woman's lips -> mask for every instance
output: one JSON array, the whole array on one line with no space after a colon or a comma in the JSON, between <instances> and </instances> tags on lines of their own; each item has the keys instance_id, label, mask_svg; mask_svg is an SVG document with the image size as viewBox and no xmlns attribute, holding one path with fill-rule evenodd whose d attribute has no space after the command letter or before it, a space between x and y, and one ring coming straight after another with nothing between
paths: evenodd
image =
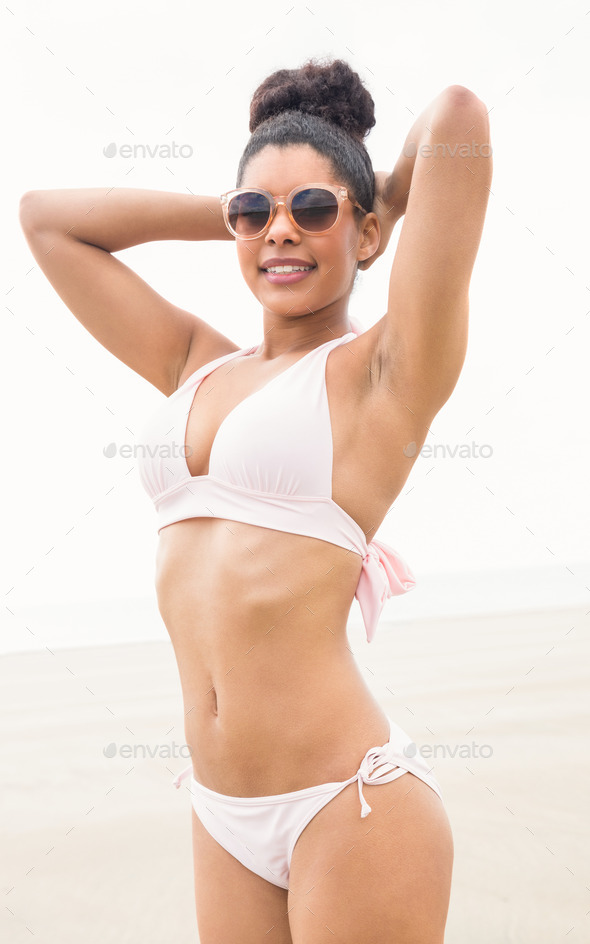
<instances>
[{"instance_id":1,"label":"woman's lips","mask_svg":"<svg viewBox=\"0 0 590 944\"><path fill-rule=\"evenodd\" d=\"M273 273L266 270L261 270L263 275L268 282L279 284L286 284L300 281L310 275L315 271L315 267L305 271L301 271L289 273Z\"/></svg>"}]
</instances>

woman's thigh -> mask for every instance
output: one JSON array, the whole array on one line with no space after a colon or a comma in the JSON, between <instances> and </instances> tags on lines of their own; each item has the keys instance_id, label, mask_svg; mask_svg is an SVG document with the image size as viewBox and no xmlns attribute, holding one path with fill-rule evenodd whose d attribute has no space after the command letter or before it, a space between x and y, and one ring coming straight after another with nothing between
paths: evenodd
<instances>
[{"instance_id":1,"label":"woman's thigh","mask_svg":"<svg viewBox=\"0 0 590 944\"><path fill-rule=\"evenodd\" d=\"M192 810L193 850L195 885L195 898L200 944L284 944L292 944L288 916L287 890L273 884L252 872L213 839Z\"/></svg>"},{"instance_id":2,"label":"woman's thigh","mask_svg":"<svg viewBox=\"0 0 590 944\"><path fill-rule=\"evenodd\" d=\"M383 944L386 940L400 944L442 944L449 903L453 856L453 839L447 815L441 800L429 786L411 773L405 773L396 780L386 784L363 785L363 792L372 812L362 820L357 781L352 783L320 810L303 831L295 847L291 862L288 902L292 944L360 944Z\"/></svg>"}]
</instances>

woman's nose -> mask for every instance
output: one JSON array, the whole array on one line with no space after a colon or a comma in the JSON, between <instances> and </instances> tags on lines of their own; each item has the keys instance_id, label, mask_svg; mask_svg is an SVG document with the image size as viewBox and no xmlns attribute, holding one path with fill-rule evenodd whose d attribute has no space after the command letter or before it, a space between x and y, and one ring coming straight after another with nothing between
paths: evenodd
<instances>
[{"instance_id":1,"label":"woman's nose","mask_svg":"<svg viewBox=\"0 0 590 944\"><path fill-rule=\"evenodd\" d=\"M266 238L275 241L280 241L286 238L299 240L300 233L291 220L284 201L278 201L277 204L275 214L266 234Z\"/></svg>"}]
</instances>

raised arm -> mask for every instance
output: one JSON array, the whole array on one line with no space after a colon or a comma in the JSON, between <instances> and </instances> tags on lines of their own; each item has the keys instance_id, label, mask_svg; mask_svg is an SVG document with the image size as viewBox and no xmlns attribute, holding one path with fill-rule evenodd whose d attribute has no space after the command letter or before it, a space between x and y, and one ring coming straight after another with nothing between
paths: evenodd
<instances>
[{"instance_id":1,"label":"raised arm","mask_svg":"<svg viewBox=\"0 0 590 944\"><path fill-rule=\"evenodd\" d=\"M384 383L400 394L425 421L434 417L454 390L465 358L468 334L469 284L482 233L492 176L489 123L485 103L463 86L449 86L429 105L413 124L392 174L381 179L381 198L389 223L389 232L400 215L405 215L391 271L387 315L379 322L378 361Z\"/></svg>"},{"instance_id":2,"label":"raised arm","mask_svg":"<svg viewBox=\"0 0 590 944\"><path fill-rule=\"evenodd\" d=\"M158 240L183 240L234 239L225 226L218 198L138 189L94 188L28 191L20 201L20 222L33 256L60 297L80 322L106 349L168 396L177 388L179 378L190 351L194 360L205 362L237 348L235 344L202 319L164 299L131 269L111 254L141 243Z\"/></svg>"}]
</instances>

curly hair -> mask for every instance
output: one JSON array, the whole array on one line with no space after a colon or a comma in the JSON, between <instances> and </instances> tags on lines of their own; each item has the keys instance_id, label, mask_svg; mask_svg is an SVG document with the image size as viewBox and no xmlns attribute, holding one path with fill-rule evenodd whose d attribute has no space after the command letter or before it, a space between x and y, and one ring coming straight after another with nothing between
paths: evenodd
<instances>
[{"instance_id":1,"label":"curly hair","mask_svg":"<svg viewBox=\"0 0 590 944\"><path fill-rule=\"evenodd\" d=\"M375 191L375 181L372 163L363 141L375 123L373 99L356 72L343 59L332 60L324 64L314 58L297 69L281 69L268 76L255 91L251 100L249 129L251 134L238 166L236 187L241 187L246 167L249 161L266 146L285 147L294 144L308 144L329 160L335 174L349 189L360 205L368 212L372 210ZM362 218L362 212L354 208L358 219Z\"/></svg>"}]
</instances>

